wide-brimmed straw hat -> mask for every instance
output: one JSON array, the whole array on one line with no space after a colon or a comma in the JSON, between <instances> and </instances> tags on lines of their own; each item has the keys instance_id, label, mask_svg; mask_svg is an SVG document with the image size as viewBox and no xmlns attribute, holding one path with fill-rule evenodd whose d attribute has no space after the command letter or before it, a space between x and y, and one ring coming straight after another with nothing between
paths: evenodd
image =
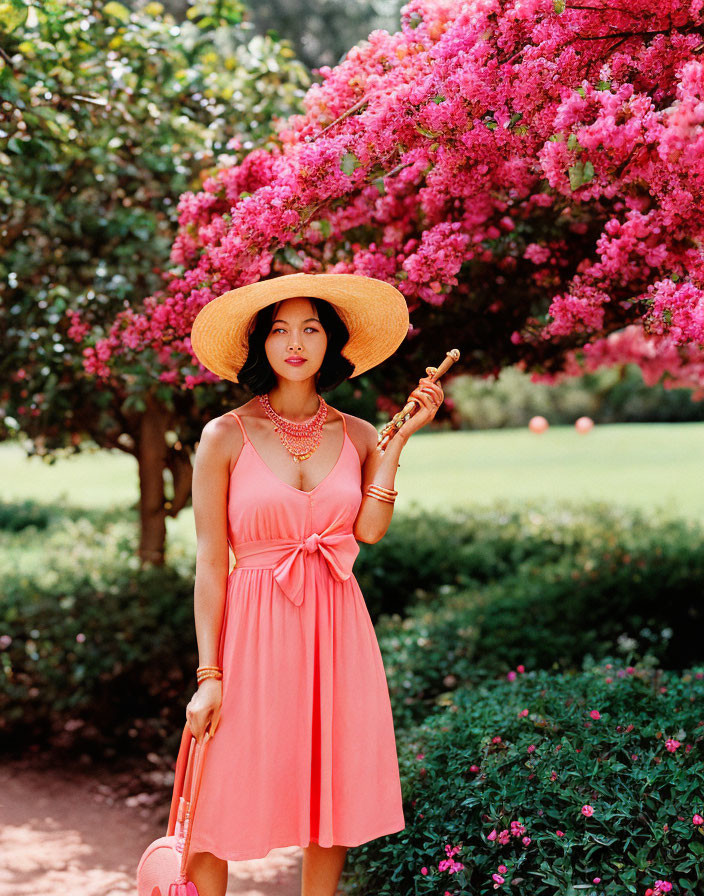
<instances>
[{"instance_id":1,"label":"wide-brimmed straw hat","mask_svg":"<svg viewBox=\"0 0 704 896\"><path fill-rule=\"evenodd\" d=\"M213 299L201 309L194 321L190 335L193 352L203 366L221 377L235 382L248 354L248 335L256 313L265 306L292 297L312 297L324 299L334 307L351 335L342 349L342 355L354 365L352 378L377 365L394 353L408 333L409 315L405 298L399 290L385 281L361 275L344 273L295 273L263 280L231 290Z\"/></svg>"}]
</instances>

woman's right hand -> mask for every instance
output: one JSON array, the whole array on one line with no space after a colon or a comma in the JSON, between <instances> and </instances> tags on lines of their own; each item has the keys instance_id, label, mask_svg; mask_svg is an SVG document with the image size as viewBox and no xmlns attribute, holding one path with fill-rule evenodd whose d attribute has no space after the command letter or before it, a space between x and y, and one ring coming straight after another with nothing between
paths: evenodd
<instances>
[{"instance_id":1,"label":"woman's right hand","mask_svg":"<svg viewBox=\"0 0 704 896\"><path fill-rule=\"evenodd\" d=\"M210 721L210 737L213 737L219 723L222 700L222 679L208 678L201 682L186 708L186 714L190 729L200 744Z\"/></svg>"}]
</instances>

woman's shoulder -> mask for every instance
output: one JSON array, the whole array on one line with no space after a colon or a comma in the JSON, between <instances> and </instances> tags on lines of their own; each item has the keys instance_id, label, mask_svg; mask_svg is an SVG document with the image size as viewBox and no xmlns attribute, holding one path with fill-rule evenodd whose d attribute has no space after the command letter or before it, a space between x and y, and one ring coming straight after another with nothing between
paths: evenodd
<instances>
[{"instance_id":1,"label":"woman's shoulder","mask_svg":"<svg viewBox=\"0 0 704 896\"><path fill-rule=\"evenodd\" d=\"M368 421L362 418L343 412L338 412L344 416L348 435L357 449L362 463L367 458L368 453L374 449L378 440L378 434L376 428Z\"/></svg>"}]
</instances>

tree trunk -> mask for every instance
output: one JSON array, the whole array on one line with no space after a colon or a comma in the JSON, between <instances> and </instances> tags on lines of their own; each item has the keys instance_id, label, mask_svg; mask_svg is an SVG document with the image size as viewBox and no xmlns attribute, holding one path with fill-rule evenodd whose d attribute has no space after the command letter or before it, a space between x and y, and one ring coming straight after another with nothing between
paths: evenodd
<instances>
[{"instance_id":1,"label":"tree trunk","mask_svg":"<svg viewBox=\"0 0 704 896\"><path fill-rule=\"evenodd\" d=\"M165 437L168 428L169 412L153 396L147 395L145 399L147 405L141 419L137 455L139 471L140 495L140 534L139 555L142 566L146 564L162 566L165 560L166 532L166 514L164 484L164 470L166 466L168 448Z\"/></svg>"}]
</instances>

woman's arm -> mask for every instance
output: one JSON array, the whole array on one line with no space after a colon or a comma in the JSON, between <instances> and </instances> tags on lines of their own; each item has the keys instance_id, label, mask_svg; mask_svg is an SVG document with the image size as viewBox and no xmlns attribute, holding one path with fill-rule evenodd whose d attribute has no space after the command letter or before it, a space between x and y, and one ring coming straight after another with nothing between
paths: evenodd
<instances>
[{"instance_id":1,"label":"woman's arm","mask_svg":"<svg viewBox=\"0 0 704 896\"><path fill-rule=\"evenodd\" d=\"M373 483L390 489L394 489L394 480L401 452L411 434L433 419L444 398L444 393L439 382L433 383L429 377L423 377L409 397L417 398L421 405L414 415L402 425L388 442L382 454L378 447L378 433L372 424L364 421L364 429L367 442L367 453L362 472L362 489L363 497L353 530L356 540L366 543L375 543L383 537L388 529L393 515L394 504L364 494L367 486Z\"/></svg>"},{"instance_id":2,"label":"woman's arm","mask_svg":"<svg viewBox=\"0 0 704 896\"><path fill-rule=\"evenodd\" d=\"M192 494L197 540L196 569L194 596L194 614L199 657L199 665L217 665L219 637L223 619L229 560L227 533L227 507L229 472L229 446L236 435L223 419L209 421L204 427L197 449L192 482Z\"/></svg>"}]
</instances>

